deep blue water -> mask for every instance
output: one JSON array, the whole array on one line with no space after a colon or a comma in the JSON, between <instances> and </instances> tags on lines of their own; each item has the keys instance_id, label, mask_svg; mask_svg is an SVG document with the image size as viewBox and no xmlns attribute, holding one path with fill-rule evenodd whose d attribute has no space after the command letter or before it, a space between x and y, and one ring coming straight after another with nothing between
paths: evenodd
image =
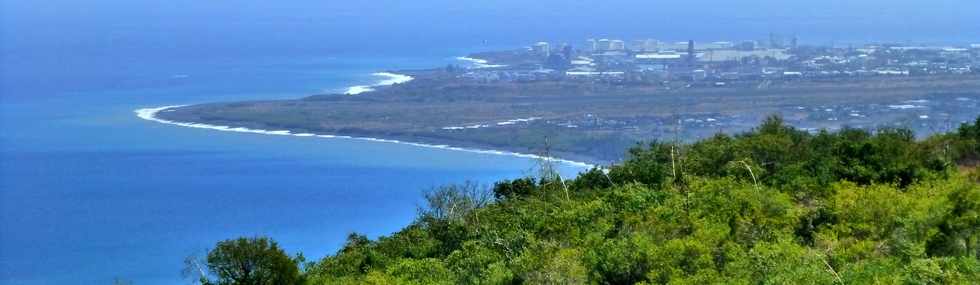
<instances>
[{"instance_id":1,"label":"deep blue water","mask_svg":"<svg viewBox=\"0 0 980 285\"><path fill-rule=\"evenodd\" d=\"M89 58L70 63L71 69L8 62L4 67L20 69L6 75L0 114L0 244L0 284L109 284L115 277L143 284L170 284L181 281L180 269L183 256L202 252L218 240L240 236L269 235L291 252L317 259L336 250L350 231L376 236L390 233L412 222L423 190L434 186L470 180L486 183L531 173L534 160L358 141L229 133L164 125L136 118L134 108L228 100L291 98L326 91L342 90L349 85L375 82L370 73L386 69L441 65L453 61L454 51L447 50L444 55L427 57L390 56L258 57L228 58L190 62L147 58Z\"/></svg>"},{"instance_id":2,"label":"deep blue water","mask_svg":"<svg viewBox=\"0 0 980 285\"><path fill-rule=\"evenodd\" d=\"M969 0L782 1L778 0L727 1L703 0L665 2L632 0L588 1L541 0L457 1L450 0L400 1L244 0L238 1L0 0L0 284L107 284L116 277L142 284L171 284L180 282L181 261L187 254L200 253L219 240L245 235L269 235L291 252L317 258L337 250L348 232L357 231L373 237L393 232L412 221L424 188L468 180L486 182L528 174L536 162L526 159L356 141L231 133L177 127L139 120L132 111L138 108L232 100L292 98L375 82L370 74L380 70L440 66L452 62L452 57L479 50L519 46L539 40L566 41L576 45L591 37L675 40L765 40L768 34L797 35L807 44L889 41L963 43L980 42L980 2Z\"/></svg>"}]
</instances>

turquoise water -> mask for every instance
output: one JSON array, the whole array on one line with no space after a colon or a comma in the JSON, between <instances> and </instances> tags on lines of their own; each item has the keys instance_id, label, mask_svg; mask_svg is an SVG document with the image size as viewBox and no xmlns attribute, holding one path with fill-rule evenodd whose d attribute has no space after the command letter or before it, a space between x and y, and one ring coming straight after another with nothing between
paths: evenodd
<instances>
[{"instance_id":1,"label":"turquoise water","mask_svg":"<svg viewBox=\"0 0 980 285\"><path fill-rule=\"evenodd\" d=\"M0 116L0 284L107 284L118 278L142 284L170 284L181 282L180 270L184 256L203 253L218 240L240 236L267 235L279 241L291 253L303 252L308 258L319 258L336 250L350 231L376 236L391 233L413 221L423 189L468 180L489 183L499 179L530 174L536 162L528 159L361 141L231 133L171 126L138 119L133 111L139 108L229 100L293 98L326 91L340 91L351 85L374 83L371 73L387 69L438 66L451 62L458 52L446 50L444 54L419 57L382 55L303 57L232 57L204 60L161 60L136 56L74 59L67 71L56 62L7 60ZM577 169L566 167L562 171L573 174Z\"/></svg>"}]
</instances>

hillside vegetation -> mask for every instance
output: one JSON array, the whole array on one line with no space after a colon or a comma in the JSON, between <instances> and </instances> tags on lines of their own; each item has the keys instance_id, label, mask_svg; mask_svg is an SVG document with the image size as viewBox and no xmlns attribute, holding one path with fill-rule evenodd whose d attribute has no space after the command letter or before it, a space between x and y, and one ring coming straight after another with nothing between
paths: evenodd
<instances>
[{"instance_id":1,"label":"hillside vegetation","mask_svg":"<svg viewBox=\"0 0 980 285\"><path fill-rule=\"evenodd\" d=\"M287 270L290 277L277 279L306 284L961 284L975 284L980 278L980 176L976 165L980 152L980 118L954 132L917 140L911 131L899 129L860 130L856 129L811 134L785 125L779 117L772 117L750 132L732 136L722 134L691 144L655 142L633 148L625 161L606 170L594 169L564 182L545 168L540 177L501 181L489 188L470 184L444 186L426 193L427 203L414 223L391 235L374 240L352 233L341 251L317 261L293 260L302 270ZM229 284L263 284L249 279L225 278L211 267L213 282ZM264 238L244 239L268 244ZM276 256L284 254L272 243ZM211 254L222 257L220 247Z\"/></svg>"}]
</instances>

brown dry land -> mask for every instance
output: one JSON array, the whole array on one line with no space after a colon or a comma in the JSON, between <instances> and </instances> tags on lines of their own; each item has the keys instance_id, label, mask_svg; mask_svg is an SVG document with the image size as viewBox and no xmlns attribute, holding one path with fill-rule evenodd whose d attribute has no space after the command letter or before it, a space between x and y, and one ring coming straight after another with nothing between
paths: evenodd
<instances>
[{"instance_id":1,"label":"brown dry land","mask_svg":"<svg viewBox=\"0 0 980 285\"><path fill-rule=\"evenodd\" d=\"M751 83L733 84L726 87L698 87L651 85L625 85L612 83L553 81L518 83L478 83L461 81L442 71L418 71L411 73L417 80L359 95L319 95L293 100L216 103L183 107L159 114L163 118L177 121L312 133L375 137L451 145L537 153L549 148L551 154L566 158L605 163L621 159L624 150L639 141L674 139L689 140L719 132L739 132L756 125L762 117L772 114L782 114L791 124L821 128L848 125L868 127L905 123L912 128L924 127L925 122L913 121L927 111L934 125L948 124L959 116L976 117L980 111L975 108L980 95L980 76L935 77L881 77L824 81L785 81L768 84ZM536 121L498 124L505 121L533 117ZM446 128L486 125L486 127L463 129ZM914 105L907 109L901 105Z\"/></svg>"}]
</instances>

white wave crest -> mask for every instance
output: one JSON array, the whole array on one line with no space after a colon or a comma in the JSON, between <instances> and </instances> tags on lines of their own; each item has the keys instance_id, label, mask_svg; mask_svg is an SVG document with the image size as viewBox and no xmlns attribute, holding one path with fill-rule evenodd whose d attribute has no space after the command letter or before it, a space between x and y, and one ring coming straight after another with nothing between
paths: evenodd
<instances>
[{"instance_id":1,"label":"white wave crest","mask_svg":"<svg viewBox=\"0 0 980 285\"><path fill-rule=\"evenodd\" d=\"M355 95L368 92L374 91L374 89L369 86L363 85L359 85L357 86L353 86L349 87L347 91L344 93L347 95Z\"/></svg>"},{"instance_id":2,"label":"white wave crest","mask_svg":"<svg viewBox=\"0 0 980 285\"><path fill-rule=\"evenodd\" d=\"M408 82L414 79L413 77L406 75L399 74L386 72L379 72L372 75L383 77L387 77L387 79L383 80L374 86L385 86L399 84Z\"/></svg>"},{"instance_id":3,"label":"white wave crest","mask_svg":"<svg viewBox=\"0 0 980 285\"><path fill-rule=\"evenodd\" d=\"M903 104L899 105L888 105L888 108L895 110L901 110L914 109L925 108L925 106L916 105L906 104Z\"/></svg>"},{"instance_id":4,"label":"white wave crest","mask_svg":"<svg viewBox=\"0 0 980 285\"><path fill-rule=\"evenodd\" d=\"M563 164L576 167L587 168L593 168L595 165L587 163L551 157L546 157L538 155L496 150L487 150L471 148L456 147L445 145L440 145L411 142L405 142L397 140L363 137L359 137L336 135L322 135L306 133L292 133L287 130L271 130L253 129L241 127L235 127L188 122L180 122L163 119L156 117L158 113L185 106L187 105L175 105L152 108L148 108L138 109L134 111L139 118L160 123L184 127L206 129L229 132L248 133L270 135L323 138L332 139L345 139L408 145L418 147L475 153L516 157L534 159L539 159Z\"/></svg>"},{"instance_id":5,"label":"white wave crest","mask_svg":"<svg viewBox=\"0 0 980 285\"><path fill-rule=\"evenodd\" d=\"M345 93L347 95L355 95L373 91L375 90L374 87L387 86L404 83L408 82L414 79L413 77L406 75L399 74L387 72L378 72L371 75L385 78L375 84L371 85L361 85L353 86L349 87Z\"/></svg>"},{"instance_id":6,"label":"white wave crest","mask_svg":"<svg viewBox=\"0 0 980 285\"><path fill-rule=\"evenodd\" d=\"M497 126L505 126L514 125L519 123L523 123L532 122L541 119L541 117L532 117L528 118L521 118L508 120L494 123ZM440 128L443 130L455 130L472 129L487 128L493 126L490 124L473 124L475 125L459 126L450 126Z\"/></svg>"},{"instance_id":7,"label":"white wave crest","mask_svg":"<svg viewBox=\"0 0 980 285\"><path fill-rule=\"evenodd\" d=\"M487 60L475 58L467 57L463 56L465 57L457 57L456 59L461 61L465 61L471 63L474 67L479 69L486 68L493 68L506 67L507 65L494 64L490 64Z\"/></svg>"}]
</instances>

